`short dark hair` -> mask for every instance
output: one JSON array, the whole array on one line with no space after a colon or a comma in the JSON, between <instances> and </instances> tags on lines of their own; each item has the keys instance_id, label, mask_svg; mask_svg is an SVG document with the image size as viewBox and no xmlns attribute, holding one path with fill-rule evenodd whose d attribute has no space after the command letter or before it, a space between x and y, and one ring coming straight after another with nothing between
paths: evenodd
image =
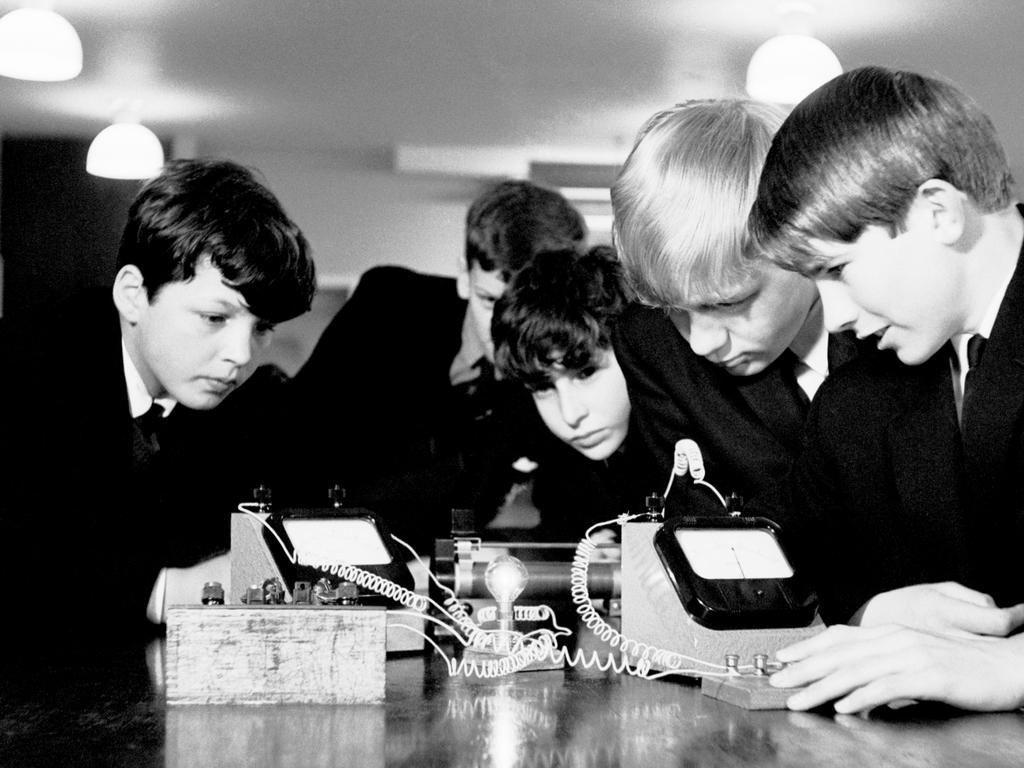
<instances>
[{"instance_id":1,"label":"short dark hair","mask_svg":"<svg viewBox=\"0 0 1024 768\"><path fill-rule=\"evenodd\" d=\"M942 179L966 194L986 213L998 210L1010 204L1012 179L1003 149L991 121L970 98L948 82L913 73L870 66L844 73L819 88L794 108L777 133L766 158L749 224L756 245L781 266L811 274L821 267L820 258L807 244L808 238L853 243L869 225L884 226L894 235L902 229L919 185L930 179Z\"/></svg>"},{"instance_id":2,"label":"short dark hair","mask_svg":"<svg viewBox=\"0 0 1024 768\"><path fill-rule=\"evenodd\" d=\"M118 269L131 263L141 271L148 296L153 299L166 283L191 280L199 263L206 258L222 273L225 282L240 292L254 315L274 323L290 319L309 310L315 290L315 271L308 244L298 226L286 215L276 197L248 169L227 160L178 160L169 162L159 175L144 184L131 206L118 253Z\"/></svg>"},{"instance_id":3,"label":"short dark hair","mask_svg":"<svg viewBox=\"0 0 1024 768\"><path fill-rule=\"evenodd\" d=\"M552 369L555 365L570 371L582 371L595 364L601 353L612 347L612 330L627 301L621 266L610 246L596 246L583 255L571 250L542 252L514 276L506 292L497 302L492 322L496 369L507 379L522 383L531 388L543 388L550 380Z\"/></svg>"},{"instance_id":4,"label":"short dark hair","mask_svg":"<svg viewBox=\"0 0 1024 768\"><path fill-rule=\"evenodd\" d=\"M579 248L588 233L582 216L559 192L522 180L509 180L490 186L471 203L466 220L466 265L471 268L475 261L485 272L500 270L505 281L540 251Z\"/></svg>"}]
</instances>

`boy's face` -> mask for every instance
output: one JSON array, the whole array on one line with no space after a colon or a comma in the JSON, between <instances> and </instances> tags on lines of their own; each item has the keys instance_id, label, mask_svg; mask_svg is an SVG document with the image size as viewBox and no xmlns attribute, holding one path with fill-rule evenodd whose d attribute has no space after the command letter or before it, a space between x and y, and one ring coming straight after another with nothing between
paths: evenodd
<instances>
[{"instance_id":1,"label":"boy's face","mask_svg":"<svg viewBox=\"0 0 1024 768\"><path fill-rule=\"evenodd\" d=\"M496 301L503 295L507 285L503 278L500 270L486 271L481 268L478 262L474 262L468 270L464 266L457 279L458 294L468 301L467 313L477 336L485 348L485 355L490 362L494 362L494 347L491 335L491 322Z\"/></svg>"},{"instance_id":2,"label":"boy's face","mask_svg":"<svg viewBox=\"0 0 1024 768\"><path fill-rule=\"evenodd\" d=\"M853 330L859 338L876 336L878 349L893 349L902 362L913 365L927 361L949 338L963 331L968 311L962 266L965 260L952 249L941 247L931 235L932 230L911 211L906 230L893 237L883 227L871 226L854 242L811 241L811 246L828 261L816 278L822 300L826 326L830 331Z\"/></svg>"},{"instance_id":3,"label":"boy's face","mask_svg":"<svg viewBox=\"0 0 1024 768\"><path fill-rule=\"evenodd\" d=\"M174 282L163 285L152 299L146 297L144 287L129 291L127 304L119 300L118 293L134 277L124 271L136 269L130 266L122 269L115 284L115 300L122 315L122 326L127 349L152 396L170 396L187 407L199 410L214 408L246 379L255 366L253 354L269 345L274 326L252 314L240 293L224 283L219 269L204 261L197 265L195 276L187 282Z\"/></svg>"},{"instance_id":4,"label":"boy's face","mask_svg":"<svg viewBox=\"0 0 1024 768\"><path fill-rule=\"evenodd\" d=\"M684 310L676 309L668 311L672 322L694 352L735 376L747 376L759 373L769 365L791 344L808 321L817 296L813 281L765 262L748 282L723 301L695 306Z\"/></svg>"},{"instance_id":5,"label":"boy's face","mask_svg":"<svg viewBox=\"0 0 1024 768\"><path fill-rule=\"evenodd\" d=\"M542 419L552 433L588 458L594 460L603 460L615 453L625 440L631 408L624 377L613 350L605 350L593 368L580 371L567 370L557 365L550 370L550 386L533 392L533 400Z\"/></svg>"}]
</instances>

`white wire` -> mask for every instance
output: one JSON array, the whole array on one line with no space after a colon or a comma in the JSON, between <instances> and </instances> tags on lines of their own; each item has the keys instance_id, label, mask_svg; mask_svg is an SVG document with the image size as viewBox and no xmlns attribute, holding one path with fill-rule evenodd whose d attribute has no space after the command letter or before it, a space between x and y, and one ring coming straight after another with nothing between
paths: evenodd
<instances>
[{"instance_id":1,"label":"white wire","mask_svg":"<svg viewBox=\"0 0 1024 768\"><path fill-rule=\"evenodd\" d=\"M419 629L406 625L394 624L390 627L406 630L421 637L433 647L444 660L450 676L458 675L491 678L514 673L541 659L548 659L554 663L587 669L611 670L651 679L672 675L729 676L738 672L713 663L654 647L625 637L604 622L593 608L587 587L587 575L590 559L598 547L589 537L596 529L637 519L644 515L622 515L617 518L597 523L588 528L577 549L571 570L571 596L583 623L602 640L623 653L618 659L612 654L587 653L578 649L573 653L557 646L556 637L572 635L572 631L558 624L549 606L517 606L516 619L535 621L550 619L555 631L541 629L519 635L514 652L493 659L467 658L456 660L447 656L436 642ZM411 552L433 582L448 595L443 607L435 601L351 564L320 565L316 568L394 600L412 609L415 614L448 630L463 646L483 650L493 649L496 638L505 634L502 630L480 628L469 616L453 591L441 583L411 546L396 536L391 537ZM295 563L298 555L290 552L276 531L249 508L259 504L246 503L237 505L240 511L250 516L271 532L290 562ZM716 668L723 671L701 670L682 667L683 660ZM454 626L426 613L430 604L452 621ZM649 671L654 663L669 668L656 674ZM628 654L636 655L637 661L631 665ZM400 615L409 615L402 611L395 611Z\"/></svg>"},{"instance_id":2,"label":"white wire","mask_svg":"<svg viewBox=\"0 0 1024 768\"><path fill-rule=\"evenodd\" d=\"M572 600L583 623L602 641L630 656L638 659L637 666L647 665L645 670L656 665L670 673L687 674L705 674L705 672L684 667L685 663L703 665L712 670L728 672L728 668L723 665L659 648L624 636L604 621L592 606L587 583L590 560L597 547L586 537L578 545L571 568L570 582Z\"/></svg>"},{"instance_id":3,"label":"white wire","mask_svg":"<svg viewBox=\"0 0 1024 768\"><path fill-rule=\"evenodd\" d=\"M711 490L723 506L728 508L728 504L720 492L711 484L703 480L693 479L694 485L702 485ZM667 502L668 496L673 486L674 480L677 475L675 463L673 463L668 482L662 497L663 502Z\"/></svg>"},{"instance_id":4,"label":"white wire","mask_svg":"<svg viewBox=\"0 0 1024 768\"><path fill-rule=\"evenodd\" d=\"M271 532L279 544L287 559L294 565L297 561L298 553L289 552L288 548L275 530L265 520L248 508L254 506L258 508L262 505L255 503L243 503L238 505L238 509L258 522Z\"/></svg>"}]
</instances>

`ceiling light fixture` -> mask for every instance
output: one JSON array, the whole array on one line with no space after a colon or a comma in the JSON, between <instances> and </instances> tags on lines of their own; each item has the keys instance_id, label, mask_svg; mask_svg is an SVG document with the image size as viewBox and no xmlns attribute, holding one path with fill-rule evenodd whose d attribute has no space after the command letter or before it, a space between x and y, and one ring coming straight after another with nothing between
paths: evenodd
<instances>
[{"instance_id":1,"label":"ceiling light fixture","mask_svg":"<svg viewBox=\"0 0 1024 768\"><path fill-rule=\"evenodd\" d=\"M776 11L780 18L780 33L763 43L754 53L748 65L746 87L749 96L758 100L790 105L795 104L822 84L843 72L842 67L834 52L811 33L810 19L816 9L808 2L787 2L778 6Z\"/></svg>"},{"instance_id":2,"label":"ceiling light fixture","mask_svg":"<svg viewBox=\"0 0 1024 768\"><path fill-rule=\"evenodd\" d=\"M93 140L87 153L86 170L92 175L117 179L140 179L151 178L159 173L164 163L164 153L162 143L151 130L140 123L135 111L120 111L112 124L103 129Z\"/></svg>"},{"instance_id":3,"label":"ceiling light fixture","mask_svg":"<svg viewBox=\"0 0 1024 768\"><path fill-rule=\"evenodd\" d=\"M82 71L83 57L81 41L73 26L63 17L55 12L39 8L22 8L11 11L0 18L0 75L18 79L38 81L61 81L75 78Z\"/></svg>"}]
</instances>

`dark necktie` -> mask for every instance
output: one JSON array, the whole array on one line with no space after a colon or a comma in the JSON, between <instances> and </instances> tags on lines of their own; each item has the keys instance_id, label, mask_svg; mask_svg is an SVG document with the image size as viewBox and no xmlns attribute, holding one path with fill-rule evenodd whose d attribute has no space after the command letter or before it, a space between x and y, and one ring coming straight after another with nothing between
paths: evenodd
<instances>
[{"instance_id":1,"label":"dark necktie","mask_svg":"<svg viewBox=\"0 0 1024 768\"><path fill-rule=\"evenodd\" d=\"M477 377L467 382L456 386L456 393L462 404L463 412L468 415L470 419L476 421L486 418L492 412L495 380L493 363L482 357L472 366L480 371Z\"/></svg>"},{"instance_id":2,"label":"dark necktie","mask_svg":"<svg viewBox=\"0 0 1024 768\"><path fill-rule=\"evenodd\" d=\"M800 444L809 398L797 381L796 368L801 360L787 348L772 365L760 374L750 377L744 377L736 381L737 388L759 419L777 439L790 450L796 451Z\"/></svg>"},{"instance_id":3,"label":"dark necktie","mask_svg":"<svg viewBox=\"0 0 1024 768\"><path fill-rule=\"evenodd\" d=\"M975 371L981 363L987 339L980 334L975 334L968 341L966 353L968 367L964 381L961 414L961 422L963 423L969 407L969 401L973 393L972 390L975 385L974 379L976 379Z\"/></svg>"},{"instance_id":4,"label":"dark necktie","mask_svg":"<svg viewBox=\"0 0 1024 768\"><path fill-rule=\"evenodd\" d=\"M158 432L164 421L164 410L162 406L154 402L147 412L133 420L133 463L137 470L147 467L159 450Z\"/></svg>"},{"instance_id":5,"label":"dark necktie","mask_svg":"<svg viewBox=\"0 0 1024 768\"><path fill-rule=\"evenodd\" d=\"M780 368L783 381L786 385L791 402L796 406L802 416L806 416L806 411L810 403L810 399L805 390L799 385L797 373L802 362L792 350L786 349L779 358Z\"/></svg>"}]
</instances>

